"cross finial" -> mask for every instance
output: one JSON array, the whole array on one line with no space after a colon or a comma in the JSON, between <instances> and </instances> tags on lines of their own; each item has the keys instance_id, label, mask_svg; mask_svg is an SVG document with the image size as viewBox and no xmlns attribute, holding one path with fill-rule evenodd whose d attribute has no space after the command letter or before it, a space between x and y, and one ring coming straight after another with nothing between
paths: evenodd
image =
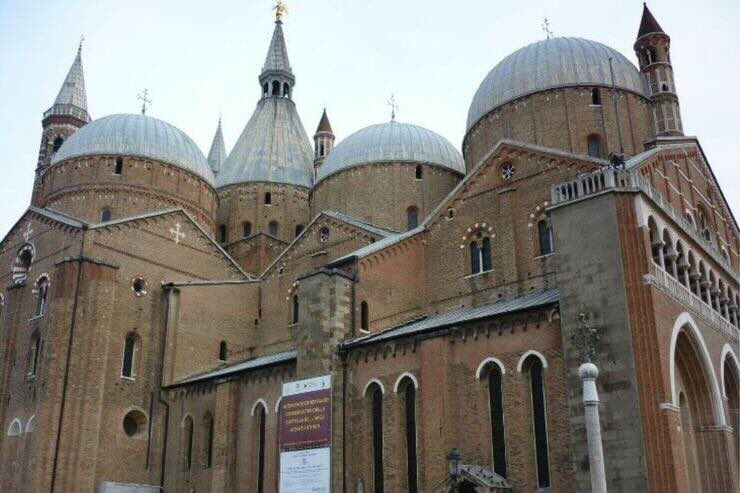
<instances>
[{"instance_id":1,"label":"cross finial","mask_svg":"<svg viewBox=\"0 0 740 493\"><path fill-rule=\"evenodd\" d=\"M276 0L275 7L274 5L273 10L275 10L276 22L281 22L282 18L287 12L288 11L287 6L288 5L281 1L283 0Z\"/></svg>"},{"instance_id":2,"label":"cross finial","mask_svg":"<svg viewBox=\"0 0 740 493\"><path fill-rule=\"evenodd\" d=\"M152 100L148 98L148 90L144 89L137 97L138 100L142 101L142 106L141 111L142 115L146 115L147 104L151 104Z\"/></svg>"},{"instance_id":3,"label":"cross finial","mask_svg":"<svg viewBox=\"0 0 740 493\"><path fill-rule=\"evenodd\" d=\"M391 121L395 121L396 115L396 111L397 111L399 107L393 94L392 93L387 103L389 107L390 105L391 111Z\"/></svg>"},{"instance_id":4,"label":"cross finial","mask_svg":"<svg viewBox=\"0 0 740 493\"><path fill-rule=\"evenodd\" d=\"M550 39L554 35L552 30L551 29L549 20L546 16L542 25L542 30L546 33L547 39Z\"/></svg>"},{"instance_id":5,"label":"cross finial","mask_svg":"<svg viewBox=\"0 0 740 493\"><path fill-rule=\"evenodd\" d=\"M580 322L579 326L575 333L571 338L574 345L578 348L581 353L582 360L585 362L591 362L595 356L596 350L596 344L599 339L596 329L587 325L587 316L583 313L579 313L578 317Z\"/></svg>"}]
</instances>

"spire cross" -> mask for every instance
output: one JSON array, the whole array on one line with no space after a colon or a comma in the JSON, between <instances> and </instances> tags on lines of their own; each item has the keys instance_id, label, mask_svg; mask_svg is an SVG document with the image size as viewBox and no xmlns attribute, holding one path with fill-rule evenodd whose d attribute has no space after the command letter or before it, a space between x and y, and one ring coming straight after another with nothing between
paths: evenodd
<instances>
[{"instance_id":1,"label":"spire cross","mask_svg":"<svg viewBox=\"0 0 740 493\"><path fill-rule=\"evenodd\" d=\"M148 98L148 90L144 89L142 93L140 93L137 97L138 100L142 101L142 107L141 111L142 115L146 115L147 104L151 104L152 100Z\"/></svg>"},{"instance_id":2,"label":"spire cross","mask_svg":"<svg viewBox=\"0 0 740 493\"><path fill-rule=\"evenodd\" d=\"M546 33L547 39L549 39L554 36L550 26L549 20L546 16L543 23L541 27L544 32Z\"/></svg>"},{"instance_id":3,"label":"spire cross","mask_svg":"<svg viewBox=\"0 0 740 493\"><path fill-rule=\"evenodd\" d=\"M273 8L275 12L276 20L276 22L280 22L285 14L287 14L287 4L283 3L282 0L276 0L276 2Z\"/></svg>"},{"instance_id":4,"label":"spire cross","mask_svg":"<svg viewBox=\"0 0 740 493\"><path fill-rule=\"evenodd\" d=\"M396 112L399 108L399 107L393 94L391 94L391 98L387 101L387 105L390 106L391 110L391 121L395 121L396 116Z\"/></svg>"}]
</instances>

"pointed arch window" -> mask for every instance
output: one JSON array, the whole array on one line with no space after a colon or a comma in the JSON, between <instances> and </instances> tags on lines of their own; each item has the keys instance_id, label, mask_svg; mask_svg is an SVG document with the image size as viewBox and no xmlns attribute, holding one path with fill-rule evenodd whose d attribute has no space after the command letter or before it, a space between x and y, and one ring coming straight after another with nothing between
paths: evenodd
<instances>
[{"instance_id":1,"label":"pointed arch window","mask_svg":"<svg viewBox=\"0 0 740 493\"><path fill-rule=\"evenodd\" d=\"M497 364L491 362L487 380L489 393L489 403L491 427L491 439L493 455L493 464L494 472L505 478L507 474L505 435L503 408L502 377L502 371Z\"/></svg>"},{"instance_id":2,"label":"pointed arch window","mask_svg":"<svg viewBox=\"0 0 740 493\"><path fill-rule=\"evenodd\" d=\"M418 208L415 206L410 206L407 210L407 229L410 230L418 226Z\"/></svg>"},{"instance_id":3,"label":"pointed arch window","mask_svg":"<svg viewBox=\"0 0 740 493\"><path fill-rule=\"evenodd\" d=\"M292 324L297 324L299 321L299 299L297 294L296 294L292 296Z\"/></svg>"},{"instance_id":4,"label":"pointed arch window","mask_svg":"<svg viewBox=\"0 0 740 493\"><path fill-rule=\"evenodd\" d=\"M537 225L540 251L539 252L539 256L547 255L554 252L553 234L550 219L546 218L539 221Z\"/></svg>"},{"instance_id":5,"label":"pointed arch window","mask_svg":"<svg viewBox=\"0 0 740 493\"><path fill-rule=\"evenodd\" d=\"M372 440L373 466L373 493L384 493L384 487L383 445L383 393L381 387L375 382L369 390L370 401Z\"/></svg>"},{"instance_id":6,"label":"pointed arch window","mask_svg":"<svg viewBox=\"0 0 740 493\"><path fill-rule=\"evenodd\" d=\"M265 480L264 482L265 456L266 410L262 404L259 404L255 414L257 422L256 425L256 433L257 461L256 465L257 493L264 493Z\"/></svg>"},{"instance_id":7,"label":"pointed arch window","mask_svg":"<svg viewBox=\"0 0 740 493\"><path fill-rule=\"evenodd\" d=\"M193 422L192 417L188 416L185 419L183 426L183 442L184 462L185 470L191 470L192 464L193 438Z\"/></svg>"},{"instance_id":8,"label":"pointed arch window","mask_svg":"<svg viewBox=\"0 0 740 493\"><path fill-rule=\"evenodd\" d=\"M416 388L414 382L408 377L402 381L401 390L404 396L404 427L406 451L406 461L407 491L410 493L418 493L417 438L416 415Z\"/></svg>"},{"instance_id":9,"label":"pointed arch window","mask_svg":"<svg viewBox=\"0 0 740 493\"><path fill-rule=\"evenodd\" d=\"M18 285L25 284L33 261L35 251L33 246L29 242L19 249L18 253L12 267L12 272L13 284Z\"/></svg>"},{"instance_id":10,"label":"pointed arch window","mask_svg":"<svg viewBox=\"0 0 740 493\"><path fill-rule=\"evenodd\" d=\"M50 283L48 276L44 275L36 281L36 305L35 316L41 316L45 314L47 306L48 292Z\"/></svg>"},{"instance_id":11,"label":"pointed arch window","mask_svg":"<svg viewBox=\"0 0 740 493\"><path fill-rule=\"evenodd\" d=\"M531 399L531 412L535 442L535 455L537 467L537 475L538 485L541 489L550 487L548 442L547 433L545 401L544 386L544 369L542 360L534 355L530 355L524 362L523 366L527 371L529 375Z\"/></svg>"},{"instance_id":12,"label":"pointed arch window","mask_svg":"<svg viewBox=\"0 0 740 493\"><path fill-rule=\"evenodd\" d=\"M204 463L203 461L204 468L209 468L212 466L214 433L214 420L209 411L204 417L204 421L203 423L205 440L204 443Z\"/></svg>"},{"instance_id":13,"label":"pointed arch window","mask_svg":"<svg viewBox=\"0 0 740 493\"><path fill-rule=\"evenodd\" d=\"M134 364L136 349L136 345L137 339L135 334L131 333L125 336L122 365L121 376L125 378L134 378Z\"/></svg>"},{"instance_id":14,"label":"pointed arch window","mask_svg":"<svg viewBox=\"0 0 740 493\"><path fill-rule=\"evenodd\" d=\"M471 274L477 274L483 272L490 271L492 268L492 250L490 237L485 235L479 231L476 235L476 237L469 245L470 266Z\"/></svg>"}]
</instances>

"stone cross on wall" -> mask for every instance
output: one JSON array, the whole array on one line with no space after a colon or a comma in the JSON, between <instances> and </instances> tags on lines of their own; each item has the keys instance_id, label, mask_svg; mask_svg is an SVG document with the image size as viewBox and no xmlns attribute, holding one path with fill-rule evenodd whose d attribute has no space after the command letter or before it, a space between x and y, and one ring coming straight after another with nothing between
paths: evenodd
<instances>
[{"instance_id":1,"label":"stone cross on wall","mask_svg":"<svg viewBox=\"0 0 740 493\"><path fill-rule=\"evenodd\" d=\"M30 221L27 225L26 231L23 234L23 236L26 242L28 242L30 238L34 231L32 228L31 222Z\"/></svg>"},{"instance_id":2,"label":"stone cross on wall","mask_svg":"<svg viewBox=\"0 0 740 493\"><path fill-rule=\"evenodd\" d=\"M578 316L580 323L578 328L572 337L572 341L576 348L578 348L583 362L590 362L594 359L596 350L596 344L599 339L595 328L588 326L586 314L580 313Z\"/></svg>"},{"instance_id":3,"label":"stone cross on wall","mask_svg":"<svg viewBox=\"0 0 740 493\"><path fill-rule=\"evenodd\" d=\"M170 228L169 231L173 236L173 241L177 244L179 244L180 240L186 236L184 232L181 231L181 225L179 222L175 224L175 228Z\"/></svg>"}]
</instances>

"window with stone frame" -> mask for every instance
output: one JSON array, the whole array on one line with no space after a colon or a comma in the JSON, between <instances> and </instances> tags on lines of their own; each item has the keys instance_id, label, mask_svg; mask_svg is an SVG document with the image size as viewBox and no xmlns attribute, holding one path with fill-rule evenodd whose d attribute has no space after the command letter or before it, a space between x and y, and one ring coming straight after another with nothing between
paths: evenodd
<instances>
[{"instance_id":1,"label":"window with stone frame","mask_svg":"<svg viewBox=\"0 0 740 493\"><path fill-rule=\"evenodd\" d=\"M257 450L255 467L256 471L256 493L264 493L265 485L265 453L266 431L266 409L262 404L258 404L257 408L254 413L256 421L255 425L256 449Z\"/></svg>"},{"instance_id":2,"label":"window with stone frame","mask_svg":"<svg viewBox=\"0 0 740 493\"><path fill-rule=\"evenodd\" d=\"M544 367L541 359L535 355L531 355L524 361L523 370L529 375L531 406L530 410L534 435L535 456L537 475L538 488L550 488L550 482L549 459L546 417L546 410L544 386Z\"/></svg>"},{"instance_id":3,"label":"window with stone frame","mask_svg":"<svg viewBox=\"0 0 740 493\"><path fill-rule=\"evenodd\" d=\"M492 255L491 238L482 231L478 231L468 245L470 266L470 274L476 274L492 270Z\"/></svg>"},{"instance_id":4,"label":"window with stone frame","mask_svg":"<svg viewBox=\"0 0 740 493\"><path fill-rule=\"evenodd\" d=\"M417 445L416 386L412 379L408 377L404 377L399 384L398 391L402 396L403 411L403 427L405 439L404 441L406 456L406 491L409 493L419 493L418 478Z\"/></svg>"},{"instance_id":5,"label":"window with stone frame","mask_svg":"<svg viewBox=\"0 0 740 493\"><path fill-rule=\"evenodd\" d=\"M373 493L384 493L383 434L383 391L379 384L373 383L368 389L367 395L369 396L370 404L370 412L371 430L372 438L371 442L373 461Z\"/></svg>"},{"instance_id":6,"label":"window with stone frame","mask_svg":"<svg viewBox=\"0 0 740 493\"><path fill-rule=\"evenodd\" d=\"M124 345L122 358L121 377L131 379L135 378L135 361L138 343L138 336L132 332L127 334L124 340Z\"/></svg>"},{"instance_id":7,"label":"window with stone frame","mask_svg":"<svg viewBox=\"0 0 740 493\"><path fill-rule=\"evenodd\" d=\"M20 248L14 261L12 268L12 273L13 283L16 285L25 284L29 274L34 257L35 251L34 247L29 242Z\"/></svg>"},{"instance_id":8,"label":"window with stone frame","mask_svg":"<svg viewBox=\"0 0 740 493\"><path fill-rule=\"evenodd\" d=\"M554 252L554 248L553 233L550 218L546 217L537 222L537 226L539 250L539 255L541 256L548 255Z\"/></svg>"},{"instance_id":9,"label":"window with stone frame","mask_svg":"<svg viewBox=\"0 0 740 493\"><path fill-rule=\"evenodd\" d=\"M35 316L41 316L45 314L47 308L48 294L50 283L48 275L42 275L37 281L35 286L36 296L36 303Z\"/></svg>"}]
</instances>

